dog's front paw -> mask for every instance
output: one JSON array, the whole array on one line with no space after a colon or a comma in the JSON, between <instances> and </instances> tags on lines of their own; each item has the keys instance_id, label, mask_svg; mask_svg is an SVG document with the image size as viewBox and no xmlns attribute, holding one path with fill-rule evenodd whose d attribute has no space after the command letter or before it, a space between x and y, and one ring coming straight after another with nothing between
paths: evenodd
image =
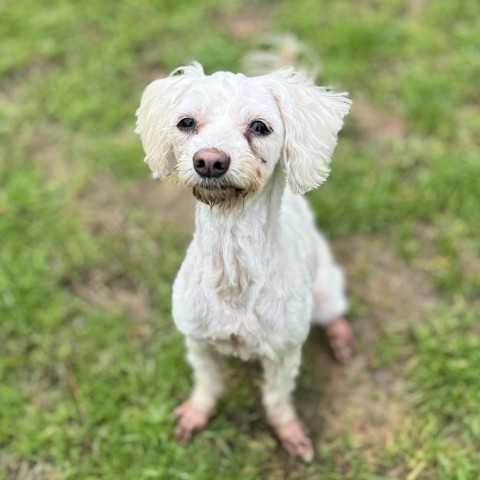
<instances>
[{"instance_id":1,"label":"dog's front paw","mask_svg":"<svg viewBox=\"0 0 480 480\"><path fill-rule=\"evenodd\" d=\"M307 462L313 461L314 451L312 443L306 432L306 430L302 422L297 418L281 426L274 426L275 432L283 447L287 450L289 454L295 457L298 457Z\"/></svg>"},{"instance_id":2,"label":"dog's front paw","mask_svg":"<svg viewBox=\"0 0 480 480\"><path fill-rule=\"evenodd\" d=\"M173 413L173 415L177 420L177 424L174 432L176 439L182 444L188 444L194 435L205 427L209 419L213 412L191 400L187 400L176 408Z\"/></svg>"}]
</instances>

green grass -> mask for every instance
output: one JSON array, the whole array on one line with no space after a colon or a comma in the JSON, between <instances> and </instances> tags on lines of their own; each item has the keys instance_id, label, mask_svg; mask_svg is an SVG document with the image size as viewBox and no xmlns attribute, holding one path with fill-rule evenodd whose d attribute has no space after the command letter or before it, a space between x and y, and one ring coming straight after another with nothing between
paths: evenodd
<instances>
[{"instance_id":1,"label":"green grass","mask_svg":"<svg viewBox=\"0 0 480 480\"><path fill-rule=\"evenodd\" d=\"M51 479L352 479L480 479L480 323L480 182L478 93L480 8L477 1L426 2L418 11L402 2L294 1L267 2L258 12L256 3L234 1L225 6L220 1L92 2L22 0L0 3L0 340L0 478ZM170 287L189 240L183 230L156 218L161 207L136 192L155 188L148 176L138 138L133 134L134 116L142 90L149 81L194 58L202 61L207 71L238 68L242 56L264 31L292 31L316 49L323 62L320 82L351 91L351 97L366 99L374 116L386 115L402 126L399 134L370 130L355 113L349 119L335 155L331 179L310 197L324 231L341 247L340 258L351 274L352 320L359 333L359 356L364 359L363 379L386 373L403 384L398 402L403 413L402 422L380 425L373 437L389 430L391 442L370 441L346 422L333 439L309 410L318 412L336 374L316 374L313 363L306 362L298 394L300 407L311 420L320 456L308 467L288 459L279 449L261 415L256 368L232 363L231 388L211 426L186 449L173 442L170 412L188 393L191 383L182 342L170 319ZM407 279L420 275L429 286L431 308L421 310L423 290L388 309L375 298L404 298L392 286L402 276ZM251 33L240 33L231 26L239 19L262 21ZM339 374L346 392L362 383L348 369ZM371 278L391 279L376 293L362 285ZM378 328L375 318L382 317L378 343L370 344L368 332ZM385 250L402 269L374 259ZM376 246L371 261L361 259L368 244ZM320 348L313 339L306 357L315 360L312 349ZM371 396L362 401L374 406L376 383Z\"/></svg>"}]
</instances>

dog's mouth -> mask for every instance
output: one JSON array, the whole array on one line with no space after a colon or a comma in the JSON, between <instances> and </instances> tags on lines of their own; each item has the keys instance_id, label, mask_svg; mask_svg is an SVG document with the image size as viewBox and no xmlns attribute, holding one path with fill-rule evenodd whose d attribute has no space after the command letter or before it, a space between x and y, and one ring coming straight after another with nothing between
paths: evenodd
<instances>
[{"instance_id":1,"label":"dog's mouth","mask_svg":"<svg viewBox=\"0 0 480 480\"><path fill-rule=\"evenodd\" d=\"M218 205L225 209L231 208L238 204L243 206L246 197L251 194L255 193L258 189L258 185L245 181L249 179L247 178L242 182L237 182L232 178L228 174L219 178L200 178L192 174L184 175L176 170L168 178L170 182L178 183L183 185L192 189L193 194L196 199L212 207Z\"/></svg>"},{"instance_id":2,"label":"dog's mouth","mask_svg":"<svg viewBox=\"0 0 480 480\"><path fill-rule=\"evenodd\" d=\"M199 184L193 187L192 191L196 199L210 206L221 205L226 207L230 207L238 201L244 199L248 193L248 190L233 186L209 183L204 184Z\"/></svg>"}]
</instances>

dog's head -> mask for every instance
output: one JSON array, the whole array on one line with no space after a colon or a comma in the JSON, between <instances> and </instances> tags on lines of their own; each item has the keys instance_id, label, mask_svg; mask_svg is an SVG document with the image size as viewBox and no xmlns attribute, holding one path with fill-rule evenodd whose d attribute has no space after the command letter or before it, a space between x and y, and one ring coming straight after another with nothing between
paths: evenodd
<instances>
[{"instance_id":1,"label":"dog's head","mask_svg":"<svg viewBox=\"0 0 480 480\"><path fill-rule=\"evenodd\" d=\"M181 183L191 188L198 199L211 205L228 203L259 191L272 175L278 162L282 161L288 185L293 192L304 193L320 185L328 176L330 159L337 141L337 136L351 103L345 94L337 94L316 86L303 75L290 68L279 70L264 76L252 77L226 72L218 72L210 76L205 75L201 65L195 64L175 70L170 77L152 82L144 92L137 114L137 132L140 136L146 155L145 159L156 177L176 175Z\"/></svg>"}]
</instances>

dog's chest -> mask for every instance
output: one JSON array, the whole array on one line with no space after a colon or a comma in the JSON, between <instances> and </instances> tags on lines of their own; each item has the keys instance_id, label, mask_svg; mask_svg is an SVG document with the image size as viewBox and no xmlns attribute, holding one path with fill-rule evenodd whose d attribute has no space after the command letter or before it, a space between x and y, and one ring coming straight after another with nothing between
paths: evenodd
<instances>
[{"instance_id":1,"label":"dog's chest","mask_svg":"<svg viewBox=\"0 0 480 480\"><path fill-rule=\"evenodd\" d=\"M243 337L238 334L231 333L228 337L220 339L212 340L209 343L221 354L234 356L245 361L256 358L260 353L257 348L249 344Z\"/></svg>"},{"instance_id":2,"label":"dog's chest","mask_svg":"<svg viewBox=\"0 0 480 480\"><path fill-rule=\"evenodd\" d=\"M247 249L237 241L232 243L228 249L222 249L222 245L218 244L211 257L211 263L207 259L205 267L205 271L212 271L213 288L218 298L235 306L239 306L243 303L248 303L248 296L251 291L255 289L255 278L258 278L260 274L259 270L262 266L257 255L252 254L252 249Z\"/></svg>"},{"instance_id":3,"label":"dog's chest","mask_svg":"<svg viewBox=\"0 0 480 480\"><path fill-rule=\"evenodd\" d=\"M303 259L304 253L297 245L302 236L297 231L294 237L292 228L280 228L279 224L268 228L264 222L259 222L259 215L232 222L220 221L214 216L210 218L197 217L197 230L175 282L173 294L173 314L176 325L183 334L212 343L220 352L250 359L256 355L271 356L292 343L301 343L307 335L312 304L310 264Z\"/></svg>"},{"instance_id":4,"label":"dog's chest","mask_svg":"<svg viewBox=\"0 0 480 480\"><path fill-rule=\"evenodd\" d=\"M246 360L261 356L272 357L288 343L302 341L305 337L309 325L301 320L309 316L309 304L303 297L308 295L309 288L301 289L292 281L293 291L285 287L285 275L275 275L268 269L257 276L249 276L250 280L247 290L231 285L226 292L215 288L215 278L212 272L199 268L198 262L192 262L187 258L182 267L174 287L173 306L175 323L183 334L207 341L222 354L232 355Z\"/></svg>"}]
</instances>

